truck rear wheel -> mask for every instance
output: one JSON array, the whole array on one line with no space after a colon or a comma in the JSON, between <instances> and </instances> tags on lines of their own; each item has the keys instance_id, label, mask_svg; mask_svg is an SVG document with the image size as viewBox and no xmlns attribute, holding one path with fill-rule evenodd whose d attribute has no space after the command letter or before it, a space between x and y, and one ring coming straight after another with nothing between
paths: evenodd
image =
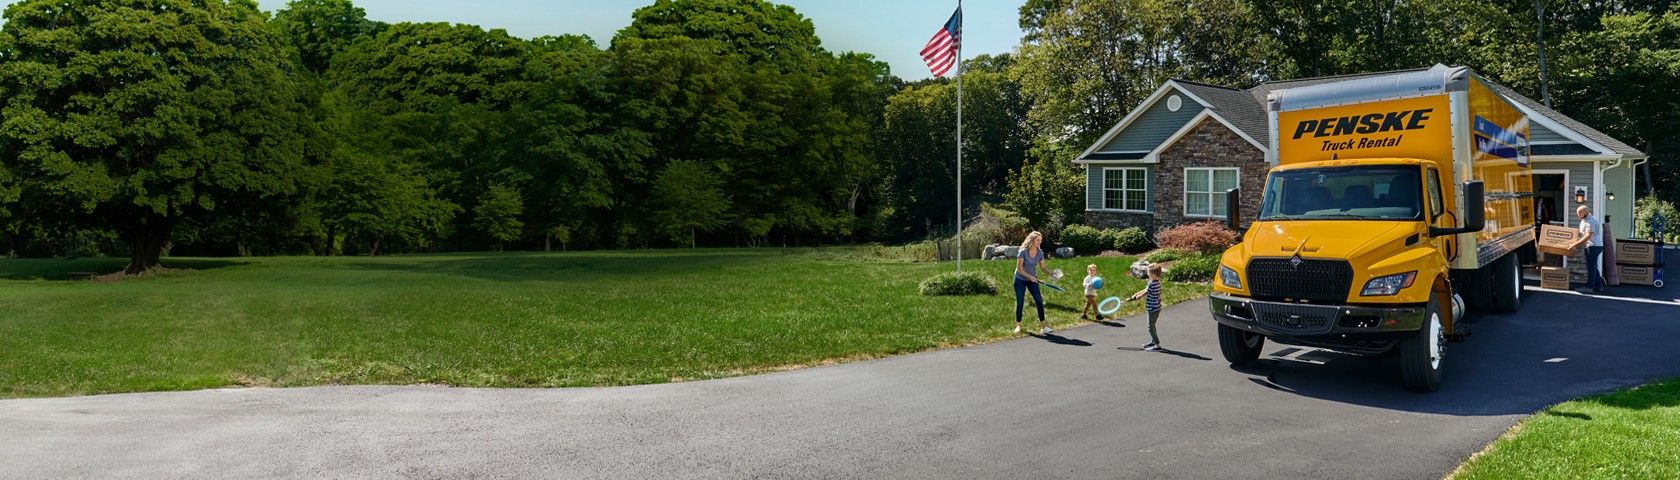
<instances>
[{"instance_id":1,"label":"truck rear wheel","mask_svg":"<svg viewBox=\"0 0 1680 480\"><path fill-rule=\"evenodd\" d=\"M1414 335L1403 340L1400 346L1402 374L1407 388L1419 392L1432 392L1438 389L1441 380L1442 363L1446 341L1442 318L1434 295L1426 306L1428 317L1423 327Z\"/></svg>"},{"instance_id":2,"label":"truck rear wheel","mask_svg":"<svg viewBox=\"0 0 1680 480\"><path fill-rule=\"evenodd\" d=\"M1501 312L1516 312L1520 306L1522 291L1522 284L1521 267L1518 254L1514 252L1506 255L1492 265L1493 270L1492 275L1494 282L1490 286L1494 296L1494 310Z\"/></svg>"},{"instance_id":3,"label":"truck rear wheel","mask_svg":"<svg viewBox=\"0 0 1680 480\"><path fill-rule=\"evenodd\" d=\"M1218 324L1218 334L1221 351L1225 359L1235 366L1244 366L1252 364L1257 360L1263 346L1265 337L1260 334L1246 331L1223 324Z\"/></svg>"}]
</instances>

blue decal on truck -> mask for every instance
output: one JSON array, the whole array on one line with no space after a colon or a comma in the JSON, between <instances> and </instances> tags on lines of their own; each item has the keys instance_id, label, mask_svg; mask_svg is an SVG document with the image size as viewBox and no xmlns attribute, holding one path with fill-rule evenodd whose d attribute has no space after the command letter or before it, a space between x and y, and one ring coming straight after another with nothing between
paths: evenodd
<instances>
[{"instance_id":1,"label":"blue decal on truck","mask_svg":"<svg viewBox=\"0 0 1680 480\"><path fill-rule=\"evenodd\" d=\"M1508 159L1515 160L1518 164L1526 166L1529 162L1528 143L1526 136L1520 132L1508 130L1480 116L1474 118L1475 146L1478 152Z\"/></svg>"}]
</instances>

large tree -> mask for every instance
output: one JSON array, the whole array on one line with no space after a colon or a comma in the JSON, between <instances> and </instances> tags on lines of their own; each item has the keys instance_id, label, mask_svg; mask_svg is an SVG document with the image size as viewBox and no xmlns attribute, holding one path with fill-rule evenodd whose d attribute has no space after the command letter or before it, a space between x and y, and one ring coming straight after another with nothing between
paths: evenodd
<instances>
[{"instance_id":1,"label":"large tree","mask_svg":"<svg viewBox=\"0 0 1680 480\"><path fill-rule=\"evenodd\" d=\"M589 38L580 36L542 37L532 41L536 50L526 67L534 84L526 101L515 106L507 116L506 137L496 141L505 153L505 169L498 175L503 181L522 186L527 223L539 231L557 234L591 245L601 245L614 222L614 212L626 213L639 197L626 193L645 180L644 163L653 152L649 133L628 119L627 104L642 96L640 92L619 89L613 55L598 49Z\"/></svg>"},{"instance_id":2,"label":"large tree","mask_svg":"<svg viewBox=\"0 0 1680 480\"><path fill-rule=\"evenodd\" d=\"M636 10L631 24L618 32L613 43L625 38L653 39L681 37L726 42L731 51L745 56L749 64L774 65L783 69L808 70L813 57L823 54L813 23L799 14L791 7L760 0L656 0L653 4Z\"/></svg>"},{"instance_id":3,"label":"large tree","mask_svg":"<svg viewBox=\"0 0 1680 480\"><path fill-rule=\"evenodd\" d=\"M0 42L0 164L12 173L23 209L42 220L105 225L119 232L131 252L130 275L155 269L175 227L187 219L214 214L233 204L276 201L297 193L304 166L301 136L308 122L281 40L252 1L132 0L28 0L8 6Z\"/></svg>"},{"instance_id":4,"label":"large tree","mask_svg":"<svg viewBox=\"0 0 1680 480\"><path fill-rule=\"evenodd\" d=\"M324 73L335 55L357 40L374 35L388 25L366 19L365 11L348 0L290 0L285 7L276 12L273 22L284 37L295 47L305 68L317 74Z\"/></svg>"},{"instance_id":5,"label":"large tree","mask_svg":"<svg viewBox=\"0 0 1680 480\"><path fill-rule=\"evenodd\" d=\"M895 93L884 108L884 123L878 131L887 172L885 195L893 214L887 226L899 239L930 234L955 225L956 147L956 82L941 79L919 82ZM1005 73L1011 66L1010 56L984 56L965 62L963 102L963 189L966 199L986 198L997 199L1005 193L1010 175L1023 167L1032 139L1026 116L1029 109L1017 86Z\"/></svg>"},{"instance_id":6,"label":"large tree","mask_svg":"<svg viewBox=\"0 0 1680 480\"><path fill-rule=\"evenodd\" d=\"M505 31L439 23L392 25L376 35L355 42L336 55L325 77L330 89L327 95L343 109L355 111L356 122L338 140L363 147L361 152L393 165L386 171L409 171L425 176L428 188L443 202L431 204L443 209L418 212L420 218L450 217L452 228L474 229L470 216L447 214L455 206L472 212L490 185L506 183L505 171L512 156L499 140L510 137L514 125L507 121L506 113L525 102L532 83L527 79L527 62L533 47L530 42L509 36ZM434 237L393 238L413 246L431 243ZM433 229L434 234L445 234L449 229Z\"/></svg>"},{"instance_id":7,"label":"large tree","mask_svg":"<svg viewBox=\"0 0 1680 480\"><path fill-rule=\"evenodd\" d=\"M1013 74L1032 107L1029 118L1041 142L1070 142L1077 145L1093 141L1167 79L1178 78L1242 87L1262 79L1269 66L1276 61L1272 41L1263 35L1251 9L1241 0L1201 0L1179 1L1153 0L1031 0L1021 8L1024 35Z\"/></svg>"},{"instance_id":8,"label":"large tree","mask_svg":"<svg viewBox=\"0 0 1680 480\"><path fill-rule=\"evenodd\" d=\"M760 0L664 0L638 10L631 25L615 36L613 45L626 88L644 97L632 101L634 115L654 134L655 158L699 160L719 172L736 207L736 219L748 237L763 238L773 230L787 238L833 238L849 235L857 223L855 215L866 177L878 171L873 166L871 129L879 125L877 112L894 83L884 66L863 55L834 56L823 50L810 22L792 9Z\"/></svg>"},{"instance_id":9,"label":"large tree","mask_svg":"<svg viewBox=\"0 0 1680 480\"><path fill-rule=\"evenodd\" d=\"M691 248L697 246L697 232L709 231L728 224L727 214L730 207L729 200L722 190L722 183L713 171L698 162L684 160L670 163L654 182L652 197L655 219L661 232L672 240L685 240Z\"/></svg>"}]
</instances>

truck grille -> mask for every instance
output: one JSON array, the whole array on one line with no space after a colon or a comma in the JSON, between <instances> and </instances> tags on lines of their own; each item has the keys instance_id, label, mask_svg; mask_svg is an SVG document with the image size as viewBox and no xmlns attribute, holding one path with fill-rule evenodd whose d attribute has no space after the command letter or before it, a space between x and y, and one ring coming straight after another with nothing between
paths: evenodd
<instances>
[{"instance_id":1,"label":"truck grille","mask_svg":"<svg viewBox=\"0 0 1680 480\"><path fill-rule=\"evenodd\" d=\"M1256 299L1299 301L1318 304L1337 304L1345 301L1352 282L1352 269L1348 262L1341 260L1303 259L1298 266L1292 265L1291 258L1255 258L1250 261L1247 270L1251 291Z\"/></svg>"},{"instance_id":2,"label":"truck grille","mask_svg":"<svg viewBox=\"0 0 1680 480\"><path fill-rule=\"evenodd\" d=\"M1335 307L1308 305L1294 305L1256 302L1252 304L1257 321L1276 331L1292 334L1314 334L1328 332L1338 315L1339 309Z\"/></svg>"}]
</instances>

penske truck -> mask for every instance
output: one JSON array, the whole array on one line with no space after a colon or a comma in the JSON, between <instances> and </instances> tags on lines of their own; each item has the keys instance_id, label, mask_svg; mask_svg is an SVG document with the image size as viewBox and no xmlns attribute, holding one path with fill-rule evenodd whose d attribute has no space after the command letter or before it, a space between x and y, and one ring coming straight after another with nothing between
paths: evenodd
<instances>
[{"instance_id":1,"label":"penske truck","mask_svg":"<svg viewBox=\"0 0 1680 480\"><path fill-rule=\"evenodd\" d=\"M1227 220L1242 233L1240 243L1223 252L1209 303L1224 358L1238 367L1256 362L1265 340L1363 355L1398 355L1405 387L1422 392L1438 390L1448 358L1447 344L1470 336L1465 310L1516 311L1522 302L1521 265L1533 257L1534 233L1528 118L1470 68L1438 66L1432 69L1366 77L1276 91L1268 97L1271 168L1264 183L1259 216L1244 226L1238 214L1243 192L1227 191Z\"/></svg>"}]
</instances>

